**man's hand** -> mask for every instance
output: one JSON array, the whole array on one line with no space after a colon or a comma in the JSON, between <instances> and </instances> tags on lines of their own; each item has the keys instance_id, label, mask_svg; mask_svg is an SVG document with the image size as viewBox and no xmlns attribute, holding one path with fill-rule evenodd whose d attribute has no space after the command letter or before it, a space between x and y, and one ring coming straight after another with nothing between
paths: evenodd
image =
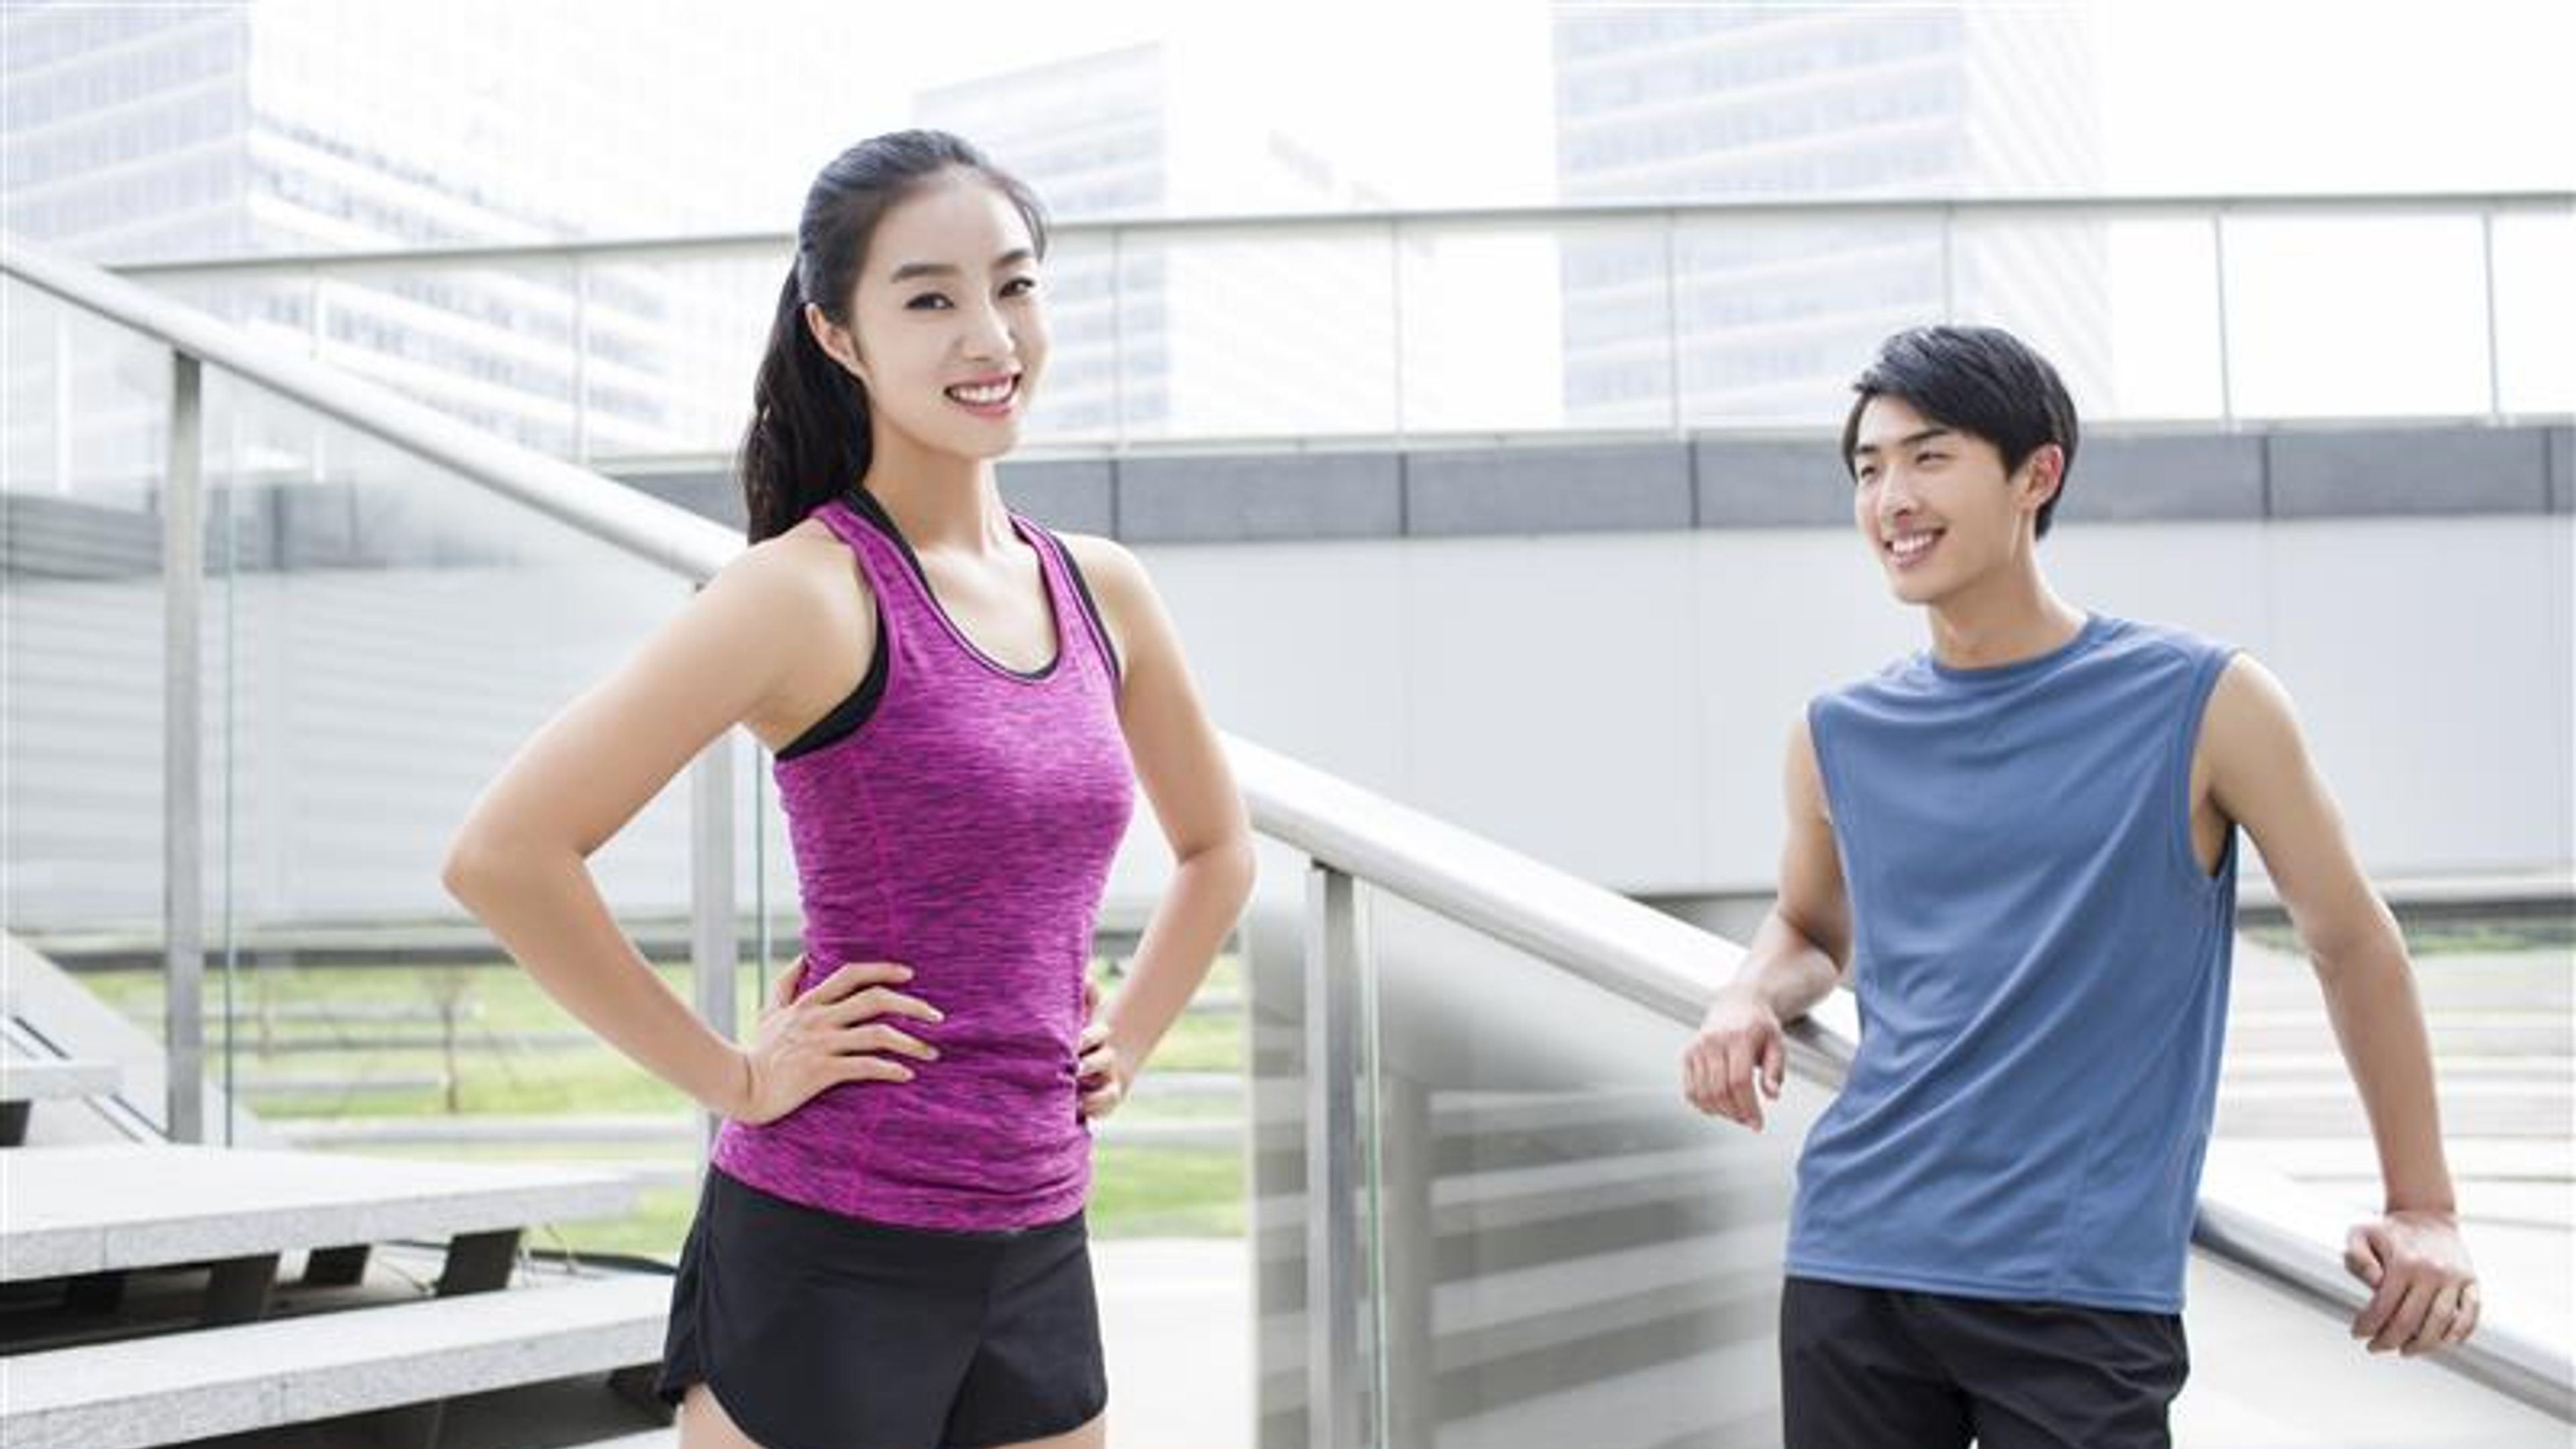
<instances>
[{"instance_id":1,"label":"man's hand","mask_svg":"<svg viewBox=\"0 0 2576 1449\"><path fill-rule=\"evenodd\" d=\"M1684 1096L1703 1113L1721 1116L1759 1132L1764 1124L1762 1097L1778 1100L1785 1077L1786 1049L1781 1021L1769 1007L1748 994L1731 990L1721 992L1683 1055Z\"/></svg>"},{"instance_id":2,"label":"man's hand","mask_svg":"<svg viewBox=\"0 0 2576 1449\"><path fill-rule=\"evenodd\" d=\"M2374 1290L2370 1301L2352 1323L2351 1333L2374 1353L2397 1351L2411 1357L2467 1341L2479 1319L2479 1289L2473 1265L2454 1214L2431 1211L2396 1211L2353 1228L2347 1238L2346 1269Z\"/></svg>"}]
</instances>

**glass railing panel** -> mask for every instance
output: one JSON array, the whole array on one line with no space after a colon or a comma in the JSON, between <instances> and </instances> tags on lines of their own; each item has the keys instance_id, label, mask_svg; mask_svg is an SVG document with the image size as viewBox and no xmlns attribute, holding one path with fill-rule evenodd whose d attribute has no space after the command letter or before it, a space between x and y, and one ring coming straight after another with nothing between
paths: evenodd
<instances>
[{"instance_id":1,"label":"glass railing panel","mask_svg":"<svg viewBox=\"0 0 2576 1449\"><path fill-rule=\"evenodd\" d=\"M2483 415L2488 409L2486 316L2479 222L2473 215L2416 217L2236 216L2226 221L2226 320L2235 414L2241 418Z\"/></svg>"},{"instance_id":2,"label":"glass railing panel","mask_svg":"<svg viewBox=\"0 0 2576 1449\"><path fill-rule=\"evenodd\" d=\"M2225 412L2218 323L2216 249L2211 225L2203 218L2139 218L2101 223L2102 251L2110 303L2106 332L2094 346L2107 349L2107 374L2100 395L2074 394L2079 415L2137 420L2218 418ZM2035 320L2017 316L2005 320L2009 327Z\"/></svg>"},{"instance_id":3,"label":"glass railing panel","mask_svg":"<svg viewBox=\"0 0 2576 1449\"><path fill-rule=\"evenodd\" d=\"M1384 227L1277 234L1189 232L1125 236L1118 261L1123 435L1132 440L1393 433L1396 429L1397 320L1391 243ZM1072 427L1081 414L1049 424Z\"/></svg>"},{"instance_id":4,"label":"glass railing panel","mask_svg":"<svg viewBox=\"0 0 2576 1449\"><path fill-rule=\"evenodd\" d=\"M2036 347L2058 370L2084 418L2133 413L2119 392L2118 319L2124 309L2120 275L2114 265L2114 224L2103 219L2028 213L1995 217L1962 216L1951 231L1951 315L1958 321L2006 328ZM2153 280L2199 306L2205 319L2214 318L2205 237L2200 270L2159 271ZM2208 412L2216 413L2214 325L2209 344L2190 361L2213 385L2205 395ZM2179 312L2175 293L2167 290L2161 306Z\"/></svg>"},{"instance_id":5,"label":"glass railing panel","mask_svg":"<svg viewBox=\"0 0 2576 1449\"><path fill-rule=\"evenodd\" d=\"M1122 357L1148 355L1127 350L1151 340L1156 325L1151 308L1132 312L1115 288L1123 269L1124 240L1106 231L1056 232L1042 268L1042 315L1048 339L1048 360L1032 399L1024 436L1028 442L1042 444L1106 443L1118 436L1122 381L1119 369ZM1138 334L1122 330L1137 325L1146 329ZM1154 273L1149 266L1138 274L1141 279Z\"/></svg>"},{"instance_id":6,"label":"glass railing panel","mask_svg":"<svg viewBox=\"0 0 2576 1449\"><path fill-rule=\"evenodd\" d=\"M2407 1449L2427 1445L2475 1445L2482 1449L2565 1449L2570 1426L2554 1417L2427 1361L2369 1354L2346 1334L2347 1315L2325 1309L2201 1253L2191 1263L2185 1319L2193 1373L2171 1417L2176 1443L2242 1449Z\"/></svg>"},{"instance_id":7,"label":"glass railing panel","mask_svg":"<svg viewBox=\"0 0 2576 1449\"><path fill-rule=\"evenodd\" d=\"M1567 239L1558 228L1527 226L1481 228L1408 226L1398 249L1403 317L1402 409L1405 432L1418 434L1499 433L1557 429L1566 418L1566 341L1571 324L1558 301L1558 282L1565 272Z\"/></svg>"},{"instance_id":8,"label":"glass railing panel","mask_svg":"<svg viewBox=\"0 0 2576 1449\"><path fill-rule=\"evenodd\" d=\"M548 997L446 893L439 877L448 842L482 788L538 726L618 665L687 600L690 582L260 387L217 373L208 383L206 449L212 551L207 603L209 981L206 994L210 1065L287 1144L329 1151L602 1164L646 1183L642 1210L623 1222L563 1225L572 1245L674 1253L690 1206L699 1122L687 1099L605 1045ZM690 1000L691 787L685 770L588 861L606 905L675 992Z\"/></svg>"},{"instance_id":9,"label":"glass railing panel","mask_svg":"<svg viewBox=\"0 0 2576 1449\"><path fill-rule=\"evenodd\" d=\"M579 408L575 416L576 456L597 460L729 455L738 445L750 411L754 377L770 330L791 254L783 245L774 254L583 261L574 279L581 304L576 320L587 342L579 375Z\"/></svg>"},{"instance_id":10,"label":"glass railing panel","mask_svg":"<svg viewBox=\"0 0 2576 1449\"><path fill-rule=\"evenodd\" d=\"M1754 1446L1777 1441L1777 1375L1773 1346L1793 1152L1825 1094L1794 1080L1761 1135L1698 1115L1678 1094L1684 1029L1569 972L1377 889L1363 889L1373 1064L1363 1100L1376 1156L1367 1173L1375 1212L1365 1225L1374 1286L1363 1347L1384 1387L1380 1442L1397 1445L1482 1446L1580 1443L1600 1449L1694 1443Z\"/></svg>"},{"instance_id":11,"label":"glass railing panel","mask_svg":"<svg viewBox=\"0 0 2576 1449\"><path fill-rule=\"evenodd\" d=\"M2481 204L2313 204L2256 198L2223 211L2229 281L2221 298L2214 211L2204 204L1726 211L1388 220L1360 217L1231 225L1060 224L1045 273L1052 361L1026 436L1038 445L1814 424L1887 331L1944 317L2014 326L2053 350L2089 416L2104 421L2273 417L2475 416L2490 410ZM735 447L790 249L782 238L552 248L491 262L360 259L297 271L143 269L149 283L261 334L351 367L508 437L620 468L724 456ZM2576 372L2563 316L2574 218L2517 202L2496 213L2495 390L2505 412L2563 412Z\"/></svg>"},{"instance_id":12,"label":"glass railing panel","mask_svg":"<svg viewBox=\"0 0 2576 1449\"><path fill-rule=\"evenodd\" d=\"M650 359L665 376L648 398L630 398L615 387L620 364L633 350L632 330L657 325L673 308L672 295L652 286L620 289L603 277L585 308L580 270L570 258L531 257L476 264L422 262L372 263L286 277L255 273L186 274L157 284L187 304L460 419L485 432L561 458L573 455L582 430L575 402L587 374L602 375L591 387L606 421L637 415L679 385L680 349Z\"/></svg>"},{"instance_id":13,"label":"glass railing panel","mask_svg":"<svg viewBox=\"0 0 2576 1449\"><path fill-rule=\"evenodd\" d=\"M0 472L0 714L0 871L9 931L64 965L158 972L164 953L164 696L167 662L162 512L173 365L167 349L11 280L0 286L0 335L5 335L5 466ZM134 1023L158 1042L165 1030L158 992L132 1001ZM166 1105L155 1091L136 1091L132 1100L158 1121Z\"/></svg>"},{"instance_id":14,"label":"glass railing panel","mask_svg":"<svg viewBox=\"0 0 2576 1449\"><path fill-rule=\"evenodd\" d=\"M1849 398L1849 382L1883 337L1899 328L1942 320L1945 292L1944 242L1939 217L1809 220L1750 216L1686 222L1674 240L1674 276L1682 418L1693 427L1776 425L1812 427L1838 419Z\"/></svg>"},{"instance_id":15,"label":"glass railing panel","mask_svg":"<svg viewBox=\"0 0 2576 1449\"><path fill-rule=\"evenodd\" d=\"M332 311L328 300L341 283L319 272L230 272L187 274L152 280L151 288L186 306L231 325L252 339L296 355L319 358L325 352Z\"/></svg>"},{"instance_id":16,"label":"glass railing panel","mask_svg":"<svg viewBox=\"0 0 2576 1449\"><path fill-rule=\"evenodd\" d=\"M1302 895L1310 858L1268 839L1256 839L1259 867L1257 895L1242 921L1246 1015L1244 1046L1249 1095L1247 1232L1252 1257L1255 1443L1266 1449L1286 1449L1311 1444L1306 1412L1308 1212L1306 1193L1307 1065L1303 995L1306 925Z\"/></svg>"},{"instance_id":17,"label":"glass railing panel","mask_svg":"<svg viewBox=\"0 0 2576 1449\"><path fill-rule=\"evenodd\" d=\"M2505 213L2494 220L2495 306L2499 404L2506 414L2554 413L2563 416L2576 408L2576 284L2576 212Z\"/></svg>"},{"instance_id":18,"label":"glass railing panel","mask_svg":"<svg viewBox=\"0 0 2576 1449\"><path fill-rule=\"evenodd\" d=\"M1562 421L1575 430L1672 427L1676 420L1672 236L1660 220L1568 224L1558 228L1558 270L1554 291L1562 318Z\"/></svg>"}]
</instances>

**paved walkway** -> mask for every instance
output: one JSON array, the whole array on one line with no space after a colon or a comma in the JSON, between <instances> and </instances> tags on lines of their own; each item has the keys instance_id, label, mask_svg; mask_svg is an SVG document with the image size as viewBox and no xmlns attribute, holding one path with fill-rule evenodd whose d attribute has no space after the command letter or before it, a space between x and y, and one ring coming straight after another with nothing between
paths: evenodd
<instances>
[{"instance_id":1,"label":"paved walkway","mask_svg":"<svg viewBox=\"0 0 2576 1449\"><path fill-rule=\"evenodd\" d=\"M1251 1262L1245 1240L1095 1240L1093 1247L1111 1384L1111 1441L1119 1449L1247 1449L1253 1443Z\"/></svg>"},{"instance_id":2,"label":"paved walkway","mask_svg":"<svg viewBox=\"0 0 2576 1449\"><path fill-rule=\"evenodd\" d=\"M2576 1342L2576 962L2565 949L2444 954L2417 957L2417 980L2433 1042L2447 1153L2460 1195L2463 1220L2491 1310L2561 1344ZM2353 1086L2337 1048L2315 976L2305 961L2241 937L2216 1134L2360 1216L2377 1210L2380 1190L2376 1159Z\"/></svg>"},{"instance_id":3,"label":"paved walkway","mask_svg":"<svg viewBox=\"0 0 2576 1449\"><path fill-rule=\"evenodd\" d=\"M2567 1107L2576 1083L2576 966L2563 951L2428 956L2417 963L2444 1096L2449 1149L2490 1302L2502 1304L2527 1329L2576 1342L2576 1124ZM1252 1383L1250 1265L1241 1241L1107 1240L1095 1243L1113 1390L1113 1441L1123 1449L1250 1449ZM2376 1206L2376 1163L2313 978L2304 961L2242 941L2219 1134L2253 1149L2293 1178L2363 1214Z\"/></svg>"}]
</instances>

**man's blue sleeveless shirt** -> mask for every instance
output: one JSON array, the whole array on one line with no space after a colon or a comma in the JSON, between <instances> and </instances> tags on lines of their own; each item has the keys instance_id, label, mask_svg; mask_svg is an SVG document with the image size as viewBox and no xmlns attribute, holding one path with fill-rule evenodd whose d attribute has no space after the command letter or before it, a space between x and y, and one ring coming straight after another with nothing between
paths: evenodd
<instances>
[{"instance_id":1,"label":"man's blue sleeveless shirt","mask_svg":"<svg viewBox=\"0 0 2576 1449\"><path fill-rule=\"evenodd\" d=\"M1952 669L1923 654L1813 702L1809 717L1856 929L1851 974L1863 1028L1849 1080L1810 1134L1802 1155L1786 1265L1790 1274L1850 1284L2155 1312L2180 1311L2186 1254L2214 1101L2228 993L2236 867L2233 832L2214 875L2200 870L2191 841L2188 776L2205 704L2232 650L2176 631L2093 615L2070 643L2037 658L1990 669Z\"/></svg>"}]
</instances>

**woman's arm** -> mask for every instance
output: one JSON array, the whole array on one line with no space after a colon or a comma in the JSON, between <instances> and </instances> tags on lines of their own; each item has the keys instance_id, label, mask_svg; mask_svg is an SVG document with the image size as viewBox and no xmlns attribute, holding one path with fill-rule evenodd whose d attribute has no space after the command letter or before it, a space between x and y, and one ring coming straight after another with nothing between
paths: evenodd
<instances>
[{"instance_id":1,"label":"woman's arm","mask_svg":"<svg viewBox=\"0 0 2576 1449\"><path fill-rule=\"evenodd\" d=\"M1175 859L1171 882L1152 914L1123 986L1086 1033L1082 1068L1085 1115L1098 1117L1112 1110L1204 978L1216 951L1235 924L1251 891L1254 869L1248 818L1218 735L1207 718L1187 669L1176 631L1141 564L1127 549L1109 540L1085 537L1066 540L1092 590L1122 664L1119 717L1136 772Z\"/></svg>"},{"instance_id":2,"label":"woman's arm","mask_svg":"<svg viewBox=\"0 0 2576 1449\"><path fill-rule=\"evenodd\" d=\"M613 675L572 702L527 741L477 801L450 845L443 882L553 998L611 1044L712 1111L761 1122L835 1081L906 1076L906 1069L879 1057L845 1055L852 1049L926 1054L927 1048L889 1028L856 1024L884 1010L922 1016L928 1009L884 990L902 976L883 962L851 967L808 994L811 1009L763 1026L763 1043L748 1054L712 1030L653 971L612 918L585 863L689 762L734 725L773 706L819 620L847 602L832 598L799 542L781 538L745 551Z\"/></svg>"}]
</instances>

